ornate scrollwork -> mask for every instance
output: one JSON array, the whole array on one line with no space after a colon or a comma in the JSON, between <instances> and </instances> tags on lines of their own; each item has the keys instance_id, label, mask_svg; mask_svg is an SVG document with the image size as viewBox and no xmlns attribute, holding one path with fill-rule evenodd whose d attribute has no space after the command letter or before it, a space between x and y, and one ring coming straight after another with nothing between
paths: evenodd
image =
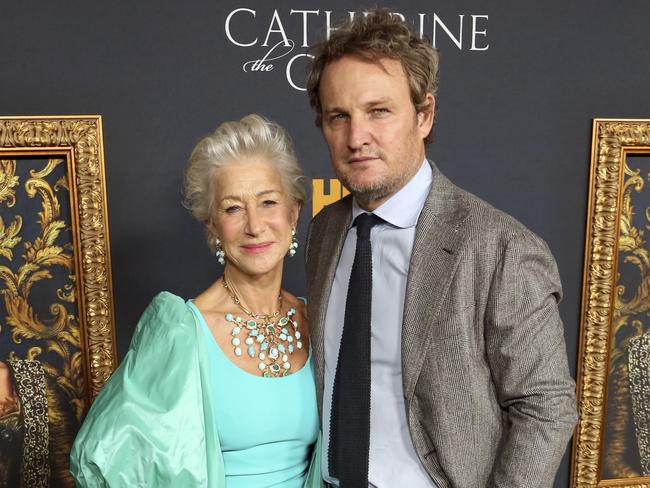
<instances>
[{"instance_id":1,"label":"ornate scrollwork","mask_svg":"<svg viewBox=\"0 0 650 488\"><path fill-rule=\"evenodd\" d=\"M15 191L13 188L18 185L18 178L15 174L15 161L11 160L4 160L0 159L0 204L5 200L8 200L7 206L12 207L15 203Z\"/></svg>"},{"instance_id":2,"label":"ornate scrollwork","mask_svg":"<svg viewBox=\"0 0 650 488\"><path fill-rule=\"evenodd\" d=\"M617 477L632 477L650 474L647 468L643 469L643 461L647 454L647 446L640 447L647 442L636 424L638 447L638 452L641 456L641 471L629 462L630 454L636 450L636 446L630 443L628 434L632 429L632 408L636 397L631 398L630 375L628 356L631 345L648 330L638 318L646 315L650 308L650 253L646 246L645 231L635 226L634 219L633 193L641 193L645 187L645 182L640 170L631 168L623 160L624 176L619 224L618 257L619 263L629 264L634 273L639 273L632 285L617 284L612 310L610 351L608 404L617 406L608 415L610 435L604 453L604 465L609 473L616 473ZM642 412L635 410L635 417L638 421ZM648 215L648 208L642 215ZM619 271L617 279L621 276Z\"/></svg>"},{"instance_id":3,"label":"ornate scrollwork","mask_svg":"<svg viewBox=\"0 0 650 488\"><path fill-rule=\"evenodd\" d=\"M73 221L77 223L76 264L72 263L73 255L53 242L64 224L54 217L58 211L58 203L49 184L43 184L42 176L51 172L54 159L40 172L33 172L25 187L30 196L39 196L43 203L39 217L43 231L40 237L26 246L25 259L38 267L45 263L62 265L72 269L80 264L78 289L82 294L78 298L79 320L83 336L77 337L66 332L66 315L64 310L55 307L51 309L53 319L48 322L47 332L59 338L59 352L65 353L65 342L84 342L86 358L74 357L67 363L73 368L81 368L84 362L88 377L88 400L94 398L114 370L116 362L114 335L114 319L109 256L108 227L104 189L100 117L25 118L0 118L0 150L18 148L71 149L75 179L71 183L77 206L72 209ZM7 295L15 297L6 303L11 309L10 316L19 317L14 325L13 338L17 340L30 335L37 318L29 315L29 306L16 297L24 296L33 282L39 279L39 270L32 269L22 277L8 273L0 267L0 277L11 291ZM0 255L11 257L12 250L20 240L19 234L22 222L19 218L8 224L0 219ZM11 161L2 159L0 163L0 202L7 200L10 205L15 201L14 188L17 184ZM57 292L59 299L70 302L75 300L75 286L67 286ZM69 185L63 177L53 188ZM64 332L68 334L62 342L60 337Z\"/></svg>"},{"instance_id":4,"label":"ornate scrollwork","mask_svg":"<svg viewBox=\"0 0 650 488\"><path fill-rule=\"evenodd\" d=\"M588 244L585 260L585 278L582 309L581 340L582 355L578 381L580 419L574 441L573 486L580 487L612 486L639 487L650 487L648 479L610 480L601 484L599 479L605 414L605 402L608 378L613 375L616 391L627 376L626 365L616 359L618 347L612 350L610 322L613 327L622 326L624 320L617 324L613 304L618 306L618 318L620 319L624 305L616 289L615 267L618 249L622 246L635 245L640 237L632 231L632 226L625 219L627 203L624 199L622 210L618 208L619 197L625 189L620 187L621 173L625 168L624 151L626 147L650 147L650 121L630 121L594 120L594 146L592 150L592 174L590 186L589 217L587 224ZM639 183L633 174L626 181L629 190ZM613 352L608 365L609 351Z\"/></svg>"}]
</instances>

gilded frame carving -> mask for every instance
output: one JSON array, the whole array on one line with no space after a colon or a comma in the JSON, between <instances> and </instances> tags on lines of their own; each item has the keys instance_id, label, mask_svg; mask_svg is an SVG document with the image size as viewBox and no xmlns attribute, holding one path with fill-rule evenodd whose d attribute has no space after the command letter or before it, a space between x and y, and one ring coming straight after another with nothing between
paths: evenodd
<instances>
[{"instance_id":1,"label":"gilded frame carving","mask_svg":"<svg viewBox=\"0 0 650 488\"><path fill-rule=\"evenodd\" d=\"M625 161L628 155L650 154L650 120L616 119L594 119L592 133L590 181L586 235L581 314L581 326L578 361L577 386L579 421L574 438L571 474L571 487L650 487L650 476L603 476L606 425L612 351L617 339L613 330L613 322L618 290L618 259L622 233L628 232L623 214L632 214L632 209L624 198L625 186L632 184L624 177L630 174ZM617 390L611 389L612 400Z\"/></svg>"},{"instance_id":2,"label":"gilded frame carving","mask_svg":"<svg viewBox=\"0 0 650 488\"><path fill-rule=\"evenodd\" d=\"M90 404L115 369L117 362L108 221L101 116L48 116L0 117L0 159L25 156L60 157L66 160L69 172L75 278L85 381L86 389L86 406Z\"/></svg>"}]
</instances>

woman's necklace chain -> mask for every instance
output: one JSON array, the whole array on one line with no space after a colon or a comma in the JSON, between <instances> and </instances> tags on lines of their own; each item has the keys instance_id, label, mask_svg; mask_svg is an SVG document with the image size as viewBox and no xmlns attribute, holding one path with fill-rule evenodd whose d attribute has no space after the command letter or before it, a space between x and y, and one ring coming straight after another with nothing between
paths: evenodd
<instances>
[{"instance_id":1,"label":"woman's necklace chain","mask_svg":"<svg viewBox=\"0 0 650 488\"><path fill-rule=\"evenodd\" d=\"M241 357L243 353L242 347L246 347L246 353L250 358L258 360L258 368L264 377L274 377L287 376L290 372L291 367L290 356L297 349L302 349L301 334L298 329L299 325L295 318L296 312L295 308L290 308L285 315L281 316L282 300L282 295L278 295L279 309L271 314L263 314L255 313L245 307L232 288L228 285L224 275L222 279L223 286L229 293L234 303L250 318L245 320L228 312L225 317L226 321L233 324L231 332L232 338L231 342L236 356ZM246 336L243 344L239 335L243 332Z\"/></svg>"}]
</instances>

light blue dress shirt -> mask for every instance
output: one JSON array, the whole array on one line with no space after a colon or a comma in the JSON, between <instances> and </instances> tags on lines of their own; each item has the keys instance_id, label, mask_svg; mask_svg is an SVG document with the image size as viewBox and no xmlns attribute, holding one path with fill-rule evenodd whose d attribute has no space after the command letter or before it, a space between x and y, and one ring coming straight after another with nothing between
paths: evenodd
<instances>
[{"instance_id":1,"label":"light blue dress shirt","mask_svg":"<svg viewBox=\"0 0 650 488\"><path fill-rule=\"evenodd\" d=\"M422 466L414 449L408 429L403 391L401 357L401 331L407 278L417 221L430 189L433 171L426 159L416 175L399 191L373 212L386 222L372 228L371 234L373 277L371 321L371 414L369 486L380 488L400 486L414 488L436 486ZM348 231L337 268L328 304L325 325L325 368L324 375L322 472L326 481L338 486L338 481L328 475L328 457L330 415L332 392L344 319L347 291L356 245L356 227L351 227ZM365 211L354 200L352 210L352 220Z\"/></svg>"}]
</instances>

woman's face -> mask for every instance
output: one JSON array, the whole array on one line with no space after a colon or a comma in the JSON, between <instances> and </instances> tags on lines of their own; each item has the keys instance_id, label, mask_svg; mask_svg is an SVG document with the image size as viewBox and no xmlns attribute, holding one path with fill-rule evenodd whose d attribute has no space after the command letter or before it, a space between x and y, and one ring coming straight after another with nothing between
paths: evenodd
<instances>
[{"instance_id":1,"label":"woman's face","mask_svg":"<svg viewBox=\"0 0 650 488\"><path fill-rule=\"evenodd\" d=\"M281 270L284 257L287 253L291 242L291 231L296 225L300 206L293 200L283 185L279 172L262 156L244 158L227 165L219 170L214 176L214 192L215 196L212 229L221 241L227 264L248 275L260 275Z\"/></svg>"}]
</instances>

